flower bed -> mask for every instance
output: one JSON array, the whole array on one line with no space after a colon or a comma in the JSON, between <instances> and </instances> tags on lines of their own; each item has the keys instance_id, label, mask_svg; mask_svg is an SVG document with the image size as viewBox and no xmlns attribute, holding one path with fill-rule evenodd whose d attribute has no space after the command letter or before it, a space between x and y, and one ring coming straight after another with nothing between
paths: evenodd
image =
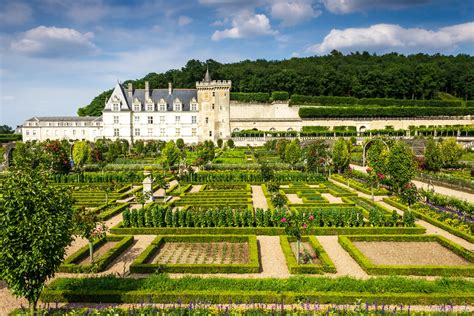
<instances>
[{"instance_id":1,"label":"flower bed","mask_svg":"<svg viewBox=\"0 0 474 316\"><path fill-rule=\"evenodd\" d=\"M293 250L291 247L291 243L297 240L293 237L285 236L280 236L280 244L282 248L286 261L288 268L291 274L318 274L326 272L335 273L336 269L332 261L327 254L324 249L317 240L314 236L303 237L301 242L309 244L307 245L312 248L312 250L316 256L315 257L311 256L311 260L317 259L317 262L306 263L302 263L298 264Z\"/></svg>"},{"instance_id":2,"label":"flower bed","mask_svg":"<svg viewBox=\"0 0 474 316\"><path fill-rule=\"evenodd\" d=\"M259 257L256 236L254 235L189 235L185 236L175 235L169 235L165 236L158 236L135 260L130 267L130 273L153 273L157 271L180 273L258 273L260 269ZM245 263L203 263L199 260L195 261L200 263L176 263L153 263L154 257L162 252L167 243L189 243L193 244L194 251L199 251L200 247L203 243L234 243L245 244L247 248L247 258ZM207 251L203 254L196 254L199 256L216 256L215 251L211 252ZM230 253L229 256L235 256L235 253Z\"/></svg>"},{"instance_id":3,"label":"flower bed","mask_svg":"<svg viewBox=\"0 0 474 316\"><path fill-rule=\"evenodd\" d=\"M134 239L133 236L116 236L110 235L100 239L93 243L93 249L95 250L109 242L116 242L116 244L105 253L97 258L96 257L93 264L78 264L78 263L87 259L89 255L89 245L86 245L70 256L61 264L58 270L59 272L76 273L80 273L99 272L105 270L107 266L133 244Z\"/></svg>"},{"instance_id":4,"label":"flower bed","mask_svg":"<svg viewBox=\"0 0 474 316\"><path fill-rule=\"evenodd\" d=\"M373 274L378 275L382 274L387 275L428 275L451 276L466 276L470 277L474 276L474 254L468 250L438 235L394 235L390 236L384 235L360 235L358 236L339 236L339 242L343 248L347 251L368 274ZM393 265L375 264L353 243L358 241L371 242L379 242L383 241L396 242L427 242L434 242L443 246L445 251L439 253L439 257L454 253L465 261L467 265L417 265L408 260L407 264ZM398 255L403 256L403 252ZM374 248L377 245L373 244Z\"/></svg>"}]
</instances>

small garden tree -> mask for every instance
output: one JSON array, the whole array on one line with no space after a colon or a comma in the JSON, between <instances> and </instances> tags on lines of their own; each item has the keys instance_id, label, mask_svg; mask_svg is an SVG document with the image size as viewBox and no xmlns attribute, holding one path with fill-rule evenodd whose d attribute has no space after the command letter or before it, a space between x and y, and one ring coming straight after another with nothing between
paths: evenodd
<instances>
[{"instance_id":1,"label":"small garden tree","mask_svg":"<svg viewBox=\"0 0 474 316\"><path fill-rule=\"evenodd\" d=\"M88 240L90 260L90 264L94 264L93 247L93 242L104 237L105 237L107 229L106 224L100 221L97 214L88 210L83 207L75 212L74 216L75 234Z\"/></svg>"},{"instance_id":2,"label":"small garden tree","mask_svg":"<svg viewBox=\"0 0 474 316\"><path fill-rule=\"evenodd\" d=\"M162 152L162 159L165 166L170 170L178 164L180 157L180 150L178 149L173 141L169 141L164 148Z\"/></svg>"},{"instance_id":3,"label":"small garden tree","mask_svg":"<svg viewBox=\"0 0 474 316\"><path fill-rule=\"evenodd\" d=\"M332 152L332 160L335 170L339 173L343 173L348 166L349 166L350 160L350 154L347 142L343 138L339 138L334 144Z\"/></svg>"},{"instance_id":4,"label":"small garden tree","mask_svg":"<svg viewBox=\"0 0 474 316\"><path fill-rule=\"evenodd\" d=\"M33 314L46 280L54 276L56 270L64 259L65 249L72 241L73 225L72 197L68 191L64 188L56 186L49 181L48 176L37 169L12 169L2 180L2 193L3 197L0 202L0 279L4 280L15 295L25 297L28 301Z\"/></svg>"},{"instance_id":5,"label":"small garden tree","mask_svg":"<svg viewBox=\"0 0 474 316\"><path fill-rule=\"evenodd\" d=\"M178 138L176 141L176 146L181 152L184 149L185 145L184 140L182 138Z\"/></svg>"},{"instance_id":6,"label":"small garden tree","mask_svg":"<svg viewBox=\"0 0 474 316\"><path fill-rule=\"evenodd\" d=\"M396 192L400 192L401 189L413 179L416 173L417 165L414 156L409 147L405 143L401 141L397 141L392 147L389 154L387 162L387 174L389 177L390 182L393 188Z\"/></svg>"},{"instance_id":7,"label":"small garden tree","mask_svg":"<svg viewBox=\"0 0 474 316\"><path fill-rule=\"evenodd\" d=\"M232 149L233 148L235 147L234 141L232 139L228 139L227 142L227 147Z\"/></svg>"},{"instance_id":8,"label":"small garden tree","mask_svg":"<svg viewBox=\"0 0 474 316\"><path fill-rule=\"evenodd\" d=\"M463 149L461 145L457 143L455 138L449 138L444 140L443 140L440 147L441 147L441 154L443 162L443 167L447 167L454 166L458 163L463 153Z\"/></svg>"},{"instance_id":9,"label":"small garden tree","mask_svg":"<svg viewBox=\"0 0 474 316\"><path fill-rule=\"evenodd\" d=\"M286 216L280 220L285 227L285 233L290 236L295 237L297 241L297 264L301 263L300 262L300 246L302 238L312 226L314 221L314 216L305 214L300 215L291 213L292 212L287 212Z\"/></svg>"},{"instance_id":10,"label":"small garden tree","mask_svg":"<svg viewBox=\"0 0 474 316\"><path fill-rule=\"evenodd\" d=\"M410 207L420 200L420 195L416 187L413 183L410 182L405 185L402 189L400 193L400 199L405 203L408 205L408 210L410 210Z\"/></svg>"},{"instance_id":11,"label":"small garden tree","mask_svg":"<svg viewBox=\"0 0 474 316\"><path fill-rule=\"evenodd\" d=\"M432 138L431 138L427 141L426 145L424 157L425 157L425 164L427 169L433 171L439 171L441 168L443 164L443 160L441 148L440 144L437 142Z\"/></svg>"},{"instance_id":12,"label":"small garden tree","mask_svg":"<svg viewBox=\"0 0 474 316\"><path fill-rule=\"evenodd\" d=\"M310 172L319 172L323 165L324 160L328 155L327 144L326 146L325 142L320 140L321 141L316 141L309 145L306 151L304 156L306 161L306 170Z\"/></svg>"},{"instance_id":13,"label":"small garden tree","mask_svg":"<svg viewBox=\"0 0 474 316\"><path fill-rule=\"evenodd\" d=\"M84 141L76 141L74 145L72 154L74 163L76 167L80 170L81 170L83 166L87 161L89 159L90 153L90 148L88 143Z\"/></svg>"},{"instance_id":14,"label":"small garden tree","mask_svg":"<svg viewBox=\"0 0 474 316\"><path fill-rule=\"evenodd\" d=\"M287 145L285 149L285 161L289 163L290 164L292 169L293 169L295 164L300 161L301 157L301 151L299 143L295 140L294 140Z\"/></svg>"}]
</instances>

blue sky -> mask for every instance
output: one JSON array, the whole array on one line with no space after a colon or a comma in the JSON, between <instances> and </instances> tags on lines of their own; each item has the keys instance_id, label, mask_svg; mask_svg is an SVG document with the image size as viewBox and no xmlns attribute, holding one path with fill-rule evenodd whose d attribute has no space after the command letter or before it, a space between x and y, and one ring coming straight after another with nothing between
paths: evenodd
<instances>
[{"instance_id":1,"label":"blue sky","mask_svg":"<svg viewBox=\"0 0 474 316\"><path fill-rule=\"evenodd\" d=\"M355 50L382 53L394 51L407 54L413 53L474 54L474 0L227 0L139 0L135 1L87 0L3 0L0 15L0 124L7 124L13 127L34 116L75 115L78 108L90 102L93 97L114 85L116 81L140 78L150 72L159 72L181 67L190 59L205 60L211 58L221 62L232 62L247 59L283 59L298 56L324 55L335 49L347 53Z\"/></svg>"}]
</instances>

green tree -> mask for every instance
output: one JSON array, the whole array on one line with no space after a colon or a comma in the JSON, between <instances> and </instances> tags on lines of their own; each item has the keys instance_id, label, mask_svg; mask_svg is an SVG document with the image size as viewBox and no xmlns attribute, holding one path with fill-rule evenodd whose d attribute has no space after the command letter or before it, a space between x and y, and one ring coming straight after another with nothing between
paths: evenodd
<instances>
[{"instance_id":1,"label":"green tree","mask_svg":"<svg viewBox=\"0 0 474 316\"><path fill-rule=\"evenodd\" d=\"M443 167L447 167L454 166L458 163L463 153L463 149L461 145L457 143L455 138L447 138L442 141L441 146L441 154L443 161Z\"/></svg>"},{"instance_id":2,"label":"green tree","mask_svg":"<svg viewBox=\"0 0 474 316\"><path fill-rule=\"evenodd\" d=\"M334 167L335 170L339 173L343 173L348 166L349 166L350 160L350 155L347 143L343 138L338 138L334 144L332 151L332 159Z\"/></svg>"},{"instance_id":3,"label":"green tree","mask_svg":"<svg viewBox=\"0 0 474 316\"><path fill-rule=\"evenodd\" d=\"M184 140L182 138L178 138L176 141L176 146L181 152L184 149L185 145Z\"/></svg>"},{"instance_id":4,"label":"green tree","mask_svg":"<svg viewBox=\"0 0 474 316\"><path fill-rule=\"evenodd\" d=\"M46 280L53 277L56 270L64 259L65 249L72 241L73 224L72 197L68 191L49 182L48 175L37 169L21 169L13 168L2 180L3 185L2 190L3 197L0 201L0 251L0 279L4 280L15 295L25 297L28 301L33 314Z\"/></svg>"},{"instance_id":5,"label":"green tree","mask_svg":"<svg viewBox=\"0 0 474 316\"><path fill-rule=\"evenodd\" d=\"M286 146L285 151L285 161L289 163L293 169L295 164L300 161L301 157L301 151L300 144L295 140L294 140Z\"/></svg>"},{"instance_id":6,"label":"green tree","mask_svg":"<svg viewBox=\"0 0 474 316\"><path fill-rule=\"evenodd\" d=\"M86 163L90 156L90 147L88 142L84 141L76 141L74 145L72 154L74 163L78 168L79 169L81 169L85 163Z\"/></svg>"},{"instance_id":7,"label":"green tree","mask_svg":"<svg viewBox=\"0 0 474 316\"><path fill-rule=\"evenodd\" d=\"M385 174L386 170L387 162L389 151L387 147L383 141L379 139L373 141L366 153L368 166L373 169L376 173Z\"/></svg>"},{"instance_id":8,"label":"green tree","mask_svg":"<svg viewBox=\"0 0 474 316\"><path fill-rule=\"evenodd\" d=\"M179 163L180 156L180 152L173 141L169 141L166 145L162 152L162 156L163 164L170 170L174 167Z\"/></svg>"},{"instance_id":9,"label":"green tree","mask_svg":"<svg viewBox=\"0 0 474 316\"><path fill-rule=\"evenodd\" d=\"M420 195L416 187L413 183L409 182L410 183L405 184L401 190L400 194L400 198L402 202L406 203L408 206L408 211L410 211L410 207L414 204L420 199Z\"/></svg>"},{"instance_id":10,"label":"green tree","mask_svg":"<svg viewBox=\"0 0 474 316\"><path fill-rule=\"evenodd\" d=\"M329 155L328 151L328 147L326 143L322 140L318 140L310 144L306 150L304 155L306 162L306 170L310 172L319 172L324 166L324 161Z\"/></svg>"},{"instance_id":11,"label":"green tree","mask_svg":"<svg viewBox=\"0 0 474 316\"><path fill-rule=\"evenodd\" d=\"M88 240L89 249L90 263L92 264L94 263L93 248L93 242L104 237L105 237L107 228L104 223L100 221L97 214L88 210L84 208L79 209L74 212L74 226L75 234L79 236Z\"/></svg>"},{"instance_id":12,"label":"green tree","mask_svg":"<svg viewBox=\"0 0 474 316\"><path fill-rule=\"evenodd\" d=\"M227 143L228 148L232 148L231 149L235 147L234 141L231 139L229 139L228 138Z\"/></svg>"},{"instance_id":13,"label":"green tree","mask_svg":"<svg viewBox=\"0 0 474 316\"><path fill-rule=\"evenodd\" d=\"M426 168L429 170L434 171L439 171L441 168L443 164L443 160L441 148L440 144L437 142L432 138L429 138L426 144L425 153L425 155L424 153Z\"/></svg>"},{"instance_id":14,"label":"green tree","mask_svg":"<svg viewBox=\"0 0 474 316\"><path fill-rule=\"evenodd\" d=\"M274 176L274 173L272 168L268 166L268 164L264 162L263 161L260 165L260 171L262 179L262 181L267 182L273 180Z\"/></svg>"},{"instance_id":15,"label":"green tree","mask_svg":"<svg viewBox=\"0 0 474 316\"><path fill-rule=\"evenodd\" d=\"M413 154L411 150L405 143L401 141L397 141L392 147L388 156L387 165L387 175L389 179L391 185L394 190L398 192L415 177L417 165Z\"/></svg>"}]
</instances>

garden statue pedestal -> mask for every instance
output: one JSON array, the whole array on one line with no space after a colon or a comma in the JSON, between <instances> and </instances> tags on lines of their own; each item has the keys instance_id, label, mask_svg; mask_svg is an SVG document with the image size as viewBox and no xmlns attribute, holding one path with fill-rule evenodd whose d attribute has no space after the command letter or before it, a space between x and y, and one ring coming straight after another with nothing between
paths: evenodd
<instances>
[{"instance_id":1,"label":"garden statue pedestal","mask_svg":"<svg viewBox=\"0 0 474 316\"><path fill-rule=\"evenodd\" d=\"M152 188L153 182L152 178L148 175L143 181L142 183L143 185L143 194L146 198L147 196L147 202L152 202L153 198L153 192Z\"/></svg>"}]
</instances>

